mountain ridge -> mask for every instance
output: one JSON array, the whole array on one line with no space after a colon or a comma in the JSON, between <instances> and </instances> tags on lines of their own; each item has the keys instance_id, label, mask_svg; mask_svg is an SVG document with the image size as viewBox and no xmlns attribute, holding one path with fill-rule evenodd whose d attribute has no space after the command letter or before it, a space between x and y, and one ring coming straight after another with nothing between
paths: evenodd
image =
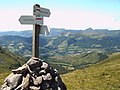
<instances>
[{"instance_id":1,"label":"mountain ridge","mask_svg":"<svg viewBox=\"0 0 120 90\"><path fill-rule=\"evenodd\" d=\"M110 53L115 52L119 52L120 50L120 30L112 31L106 29L100 30L102 29L96 30L91 29L93 28L89 28L86 30L72 30L58 29L54 29L54 27L51 31L50 35L46 36L42 35L40 35L40 50L42 54L40 55L45 56L49 56L56 55L61 54L59 55L70 54L78 54L83 52L87 52L91 51L92 52L97 51L102 52L106 52ZM0 36L0 45L3 47L8 49L13 52L23 56L23 55L27 56L31 55L32 47L31 49L32 41L32 31L31 34L28 32L26 31L25 32L23 31L22 30L22 34L24 32L24 33L25 37L21 36L21 34L15 36L13 35L6 35ZM31 37L26 37L28 36L30 36ZM30 34L28 35L27 35L28 33Z\"/></svg>"},{"instance_id":2,"label":"mountain ridge","mask_svg":"<svg viewBox=\"0 0 120 90\"><path fill-rule=\"evenodd\" d=\"M106 32L110 32L115 31L113 32L117 31L115 32L120 32L120 30L116 30L102 29L96 29L88 28L84 30L78 30L72 29L58 28L52 28L50 29L51 31L49 35L48 34L49 38L51 36L56 36L61 34L65 32L77 33L80 32L80 33L83 32L87 32L85 33L89 32L93 32L95 31L102 32L100 31L104 32L102 31ZM25 30L21 31L4 31L0 32L0 36L7 35L17 36L26 37L31 37L32 35L32 30Z\"/></svg>"}]
</instances>

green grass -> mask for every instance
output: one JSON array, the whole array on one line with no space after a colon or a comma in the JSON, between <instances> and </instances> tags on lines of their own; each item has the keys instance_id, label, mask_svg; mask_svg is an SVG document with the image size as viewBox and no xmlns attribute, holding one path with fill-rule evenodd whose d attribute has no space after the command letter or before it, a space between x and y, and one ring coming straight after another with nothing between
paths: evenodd
<instances>
[{"instance_id":1,"label":"green grass","mask_svg":"<svg viewBox=\"0 0 120 90\"><path fill-rule=\"evenodd\" d=\"M94 65L89 66L91 67L84 68L80 70L77 70L73 72L62 75L62 78L68 89L69 90L120 90L120 53L116 53L112 55L111 55L107 60Z\"/></svg>"},{"instance_id":2,"label":"green grass","mask_svg":"<svg viewBox=\"0 0 120 90\"><path fill-rule=\"evenodd\" d=\"M8 51L3 49L0 47L0 86L3 84L4 80L6 77L6 75L7 77L9 73L10 75L11 70L14 69L15 69L22 65L26 60L27 59L23 59L23 58Z\"/></svg>"},{"instance_id":3,"label":"green grass","mask_svg":"<svg viewBox=\"0 0 120 90\"><path fill-rule=\"evenodd\" d=\"M75 68L75 69L79 69L89 65L92 64L94 64L101 61L106 60L104 59L108 58L108 56L104 54L100 53L92 52L90 53L85 53L77 55L72 55L58 56L51 57L48 61L49 62L53 64L58 64L59 62L59 65L71 67L71 66Z\"/></svg>"},{"instance_id":4,"label":"green grass","mask_svg":"<svg viewBox=\"0 0 120 90\"><path fill-rule=\"evenodd\" d=\"M26 60L21 57L10 52L4 49L3 50L0 46L0 73L6 72L12 70L10 69L14 69L17 68L23 64Z\"/></svg>"},{"instance_id":5,"label":"green grass","mask_svg":"<svg viewBox=\"0 0 120 90\"><path fill-rule=\"evenodd\" d=\"M9 71L5 73L0 73L0 86L4 83L4 79L12 72Z\"/></svg>"}]
</instances>

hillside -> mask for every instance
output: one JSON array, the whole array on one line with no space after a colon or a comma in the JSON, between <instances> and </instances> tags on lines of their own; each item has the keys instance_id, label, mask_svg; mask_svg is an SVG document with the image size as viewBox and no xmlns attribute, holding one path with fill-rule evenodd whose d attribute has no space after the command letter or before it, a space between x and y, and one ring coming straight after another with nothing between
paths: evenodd
<instances>
[{"instance_id":1,"label":"hillside","mask_svg":"<svg viewBox=\"0 0 120 90\"><path fill-rule=\"evenodd\" d=\"M4 79L10 72L10 70L18 68L19 66L23 65L26 60L26 59L23 58L8 51L0 47L0 86L2 84Z\"/></svg>"},{"instance_id":2,"label":"hillside","mask_svg":"<svg viewBox=\"0 0 120 90\"><path fill-rule=\"evenodd\" d=\"M32 35L32 30L26 30L24 31L10 31L0 32L0 36L8 35L9 36L16 36L27 37L31 37ZM1 29L1 31L2 31L2 30Z\"/></svg>"},{"instance_id":3,"label":"hillside","mask_svg":"<svg viewBox=\"0 0 120 90\"><path fill-rule=\"evenodd\" d=\"M60 74L69 73L67 72L73 71L77 69L83 68L92 64L94 64L104 60L104 59L108 58L108 56L104 54L100 53L93 52L91 53L85 53L77 55L70 55L60 56L48 57L43 60L47 61L50 65L52 65L53 68L57 69ZM7 51L1 48L0 51L1 51L0 54L0 58L1 56L0 61L1 59L0 63L1 61L0 68L0 85L2 84L4 79L9 73L11 69L19 67L19 66L25 62L26 61L22 61L25 59L22 59L22 58Z\"/></svg>"},{"instance_id":4,"label":"hillside","mask_svg":"<svg viewBox=\"0 0 120 90\"><path fill-rule=\"evenodd\" d=\"M40 54L43 58L45 57L57 55L62 55L75 54L79 54L85 52L93 52L95 51L104 53L108 53L119 52L120 50L120 30L113 30L101 29L97 29L93 30L92 28L89 28L85 30L71 30L59 29L55 29L53 28L48 36L41 35L40 38ZM31 56L32 35L32 31L22 31L20 32L0 32L0 46L1 46L8 49L14 53L27 57L26 56Z\"/></svg>"},{"instance_id":5,"label":"hillside","mask_svg":"<svg viewBox=\"0 0 120 90\"><path fill-rule=\"evenodd\" d=\"M11 70L12 69L16 68L20 66L21 66L21 63L22 65L25 61L24 62L22 57L21 59L21 57L10 52L6 50L5 50L0 47L0 73L3 73Z\"/></svg>"},{"instance_id":6,"label":"hillside","mask_svg":"<svg viewBox=\"0 0 120 90\"><path fill-rule=\"evenodd\" d=\"M47 61L48 62L52 64L55 68L57 68L60 73L64 73L78 69L79 69L89 66L89 65L97 63L102 61L106 59L107 58L109 57L106 55L106 54L94 52L90 52L92 53L85 53L74 55L69 55L57 56L53 56L46 59Z\"/></svg>"},{"instance_id":7,"label":"hillside","mask_svg":"<svg viewBox=\"0 0 120 90\"><path fill-rule=\"evenodd\" d=\"M62 75L62 77L64 81L67 86L68 90L120 90L120 53L115 53L111 55L107 60L94 65L89 66L91 67L84 68L80 70L73 71L73 72Z\"/></svg>"}]
</instances>

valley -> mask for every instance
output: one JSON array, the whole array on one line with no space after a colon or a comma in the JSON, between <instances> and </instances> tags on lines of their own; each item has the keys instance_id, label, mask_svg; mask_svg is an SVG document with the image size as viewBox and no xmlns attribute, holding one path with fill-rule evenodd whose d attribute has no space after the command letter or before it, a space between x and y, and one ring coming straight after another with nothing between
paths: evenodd
<instances>
[{"instance_id":1,"label":"valley","mask_svg":"<svg viewBox=\"0 0 120 90\"><path fill-rule=\"evenodd\" d=\"M119 81L119 77L117 77L119 72L119 59L120 52L119 54L120 48L120 30L105 30L107 29L102 30L100 29L94 30L91 28L89 28L85 30L72 30L58 29L52 28L49 36L40 35L40 49L39 47L40 52L39 54L41 59L47 62L51 65L56 69L58 70L62 77L69 90L74 90L95 89L95 90L99 88L102 90L110 90L110 88L112 88L116 90L119 89L119 84L118 86ZM10 72L10 70L17 68L22 65L31 57L31 53L32 49L31 50L32 44L32 34L31 30L27 30L29 31L13 32L0 32L0 64L0 77L1 75L0 81L0 85L2 84L4 79ZM107 83L104 81L107 80ZM73 82L74 83L69 83L69 82ZM100 85L101 85L103 86L101 88ZM98 87L97 85L98 83L99 85Z\"/></svg>"},{"instance_id":2,"label":"valley","mask_svg":"<svg viewBox=\"0 0 120 90\"><path fill-rule=\"evenodd\" d=\"M101 29L97 29L93 30L92 28L89 28L85 30L73 30L57 29L53 28L48 36L40 35L40 54L41 58L52 56L61 55L66 55L86 53L92 52L105 53L109 54L115 52L119 52L120 50L120 30L113 30ZM32 31L28 30L29 31L13 32L6 32L6 33L1 32L0 35L0 46L9 50L12 52L25 57L29 57L31 56L32 38Z\"/></svg>"}]
</instances>

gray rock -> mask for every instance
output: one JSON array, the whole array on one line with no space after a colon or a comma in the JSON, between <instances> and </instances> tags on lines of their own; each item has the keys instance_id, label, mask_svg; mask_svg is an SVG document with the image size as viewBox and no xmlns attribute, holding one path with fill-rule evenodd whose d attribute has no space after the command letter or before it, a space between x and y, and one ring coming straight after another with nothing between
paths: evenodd
<instances>
[{"instance_id":1,"label":"gray rock","mask_svg":"<svg viewBox=\"0 0 120 90\"><path fill-rule=\"evenodd\" d=\"M61 88L61 90L67 90L67 89L64 83L63 83L61 78L59 77L61 76L56 76L55 78L55 82L56 81L59 88Z\"/></svg>"},{"instance_id":2,"label":"gray rock","mask_svg":"<svg viewBox=\"0 0 120 90\"><path fill-rule=\"evenodd\" d=\"M29 90L40 90L40 85L39 87L33 86L28 87L31 89Z\"/></svg>"},{"instance_id":3,"label":"gray rock","mask_svg":"<svg viewBox=\"0 0 120 90\"><path fill-rule=\"evenodd\" d=\"M7 88L3 88L2 90L11 90L11 88L9 87L5 87Z\"/></svg>"},{"instance_id":4,"label":"gray rock","mask_svg":"<svg viewBox=\"0 0 120 90\"><path fill-rule=\"evenodd\" d=\"M59 86L58 89L58 90L62 90Z\"/></svg>"},{"instance_id":5,"label":"gray rock","mask_svg":"<svg viewBox=\"0 0 120 90\"><path fill-rule=\"evenodd\" d=\"M51 66L47 63L43 61L38 58L32 57L28 62L21 67L17 68L19 69L12 70L13 74L12 72L4 81L5 83L3 84L1 89L4 90L67 90L67 89L59 75L58 71Z\"/></svg>"},{"instance_id":6,"label":"gray rock","mask_svg":"<svg viewBox=\"0 0 120 90\"><path fill-rule=\"evenodd\" d=\"M39 72L41 68L42 63L39 58L31 58L27 63L27 64L29 67L29 71L32 71L34 73L39 73Z\"/></svg>"},{"instance_id":7,"label":"gray rock","mask_svg":"<svg viewBox=\"0 0 120 90\"><path fill-rule=\"evenodd\" d=\"M36 85L40 85L42 82L42 76L40 76L36 78L32 77L33 81L33 84Z\"/></svg>"},{"instance_id":8,"label":"gray rock","mask_svg":"<svg viewBox=\"0 0 120 90\"><path fill-rule=\"evenodd\" d=\"M54 73L57 75L59 75L59 71L58 73L57 69L54 69Z\"/></svg>"},{"instance_id":9,"label":"gray rock","mask_svg":"<svg viewBox=\"0 0 120 90\"><path fill-rule=\"evenodd\" d=\"M10 87L7 86L7 82L5 82L2 86L2 88L0 90L10 90Z\"/></svg>"},{"instance_id":10,"label":"gray rock","mask_svg":"<svg viewBox=\"0 0 120 90\"><path fill-rule=\"evenodd\" d=\"M47 75L42 75L44 81L45 80L51 80L52 78L51 74L49 73L45 74Z\"/></svg>"},{"instance_id":11,"label":"gray rock","mask_svg":"<svg viewBox=\"0 0 120 90\"><path fill-rule=\"evenodd\" d=\"M57 70L52 68L51 66L49 70L49 71L52 76L55 77L60 74L58 72Z\"/></svg>"},{"instance_id":12,"label":"gray rock","mask_svg":"<svg viewBox=\"0 0 120 90\"><path fill-rule=\"evenodd\" d=\"M5 80L4 82L7 82L7 85L12 89L16 88L22 81L22 74L15 74L11 73Z\"/></svg>"},{"instance_id":13,"label":"gray rock","mask_svg":"<svg viewBox=\"0 0 120 90\"><path fill-rule=\"evenodd\" d=\"M31 57L27 63L27 65L31 66L32 65L37 64L41 62L39 58L32 57L32 59ZM41 65L40 64L40 66L41 66Z\"/></svg>"},{"instance_id":14,"label":"gray rock","mask_svg":"<svg viewBox=\"0 0 120 90\"><path fill-rule=\"evenodd\" d=\"M22 83L14 90L20 90L18 89L24 90L28 90L29 85L30 81L30 75L28 73L26 77L23 77Z\"/></svg>"},{"instance_id":15,"label":"gray rock","mask_svg":"<svg viewBox=\"0 0 120 90\"><path fill-rule=\"evenodd\" d=\"M45 75L46 73L46 71L45 70L41 70L39 73L39 75Z\"/></svg>"},{"instance_id":16,"label":"gray rock","mask_svg":"<svg viewBox=\"0 0 120 90\"><path fill-rule=\"evenodd\" d=\"M43 81L41 85L41 90L47 90L50 86L48 82L47 81Z\"/></svg>"},{"instance_id":17,"label":"gray rock","mask_svg":"<svg viewBox=\"0 0 120 90\"><path fill-rule=\"evenodd\" d=\"M42 62L42 64L41 68L46 70L47 68L48 70L48 64L46 62Z\"/></svg>"},{"instance_id":18,"label":"gray rock","mask_svg":"<svg viewBox=\"0 0 120 90\"><path fill-rule=\"evenodd\" d=\"M13 73L16 74L22 74L24 71L24 73L28 70L28 66L29 65L25 64L21 67L20 67L17 69L12 70Z\"/></svg>"}]
</instances>

